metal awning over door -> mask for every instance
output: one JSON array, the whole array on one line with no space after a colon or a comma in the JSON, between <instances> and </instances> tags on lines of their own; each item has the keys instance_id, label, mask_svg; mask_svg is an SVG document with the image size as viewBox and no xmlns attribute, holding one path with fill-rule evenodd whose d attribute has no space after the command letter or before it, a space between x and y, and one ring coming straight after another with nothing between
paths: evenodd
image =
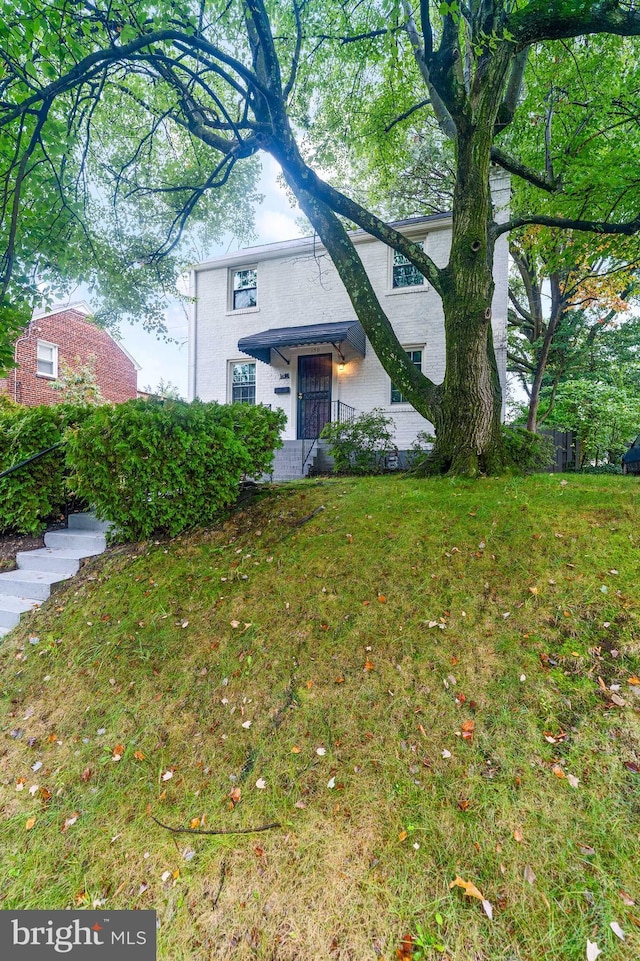
<instances>
[{"instance_id":1,"label":"metal awning over door","mask_svg":"<svg viewBox=\"0 0 640 961\"><path fill-rule=\"evenodd\" d=\"M366 340L363 328L358 321L348 321L271 329L242 338L237 342L239 350L267 364L271 363L271 350L275 351L288 363L288 359L281 351L293 348L322 344L332 345L345 360L356 356L364 357Z\"/></svg>"}]
</instances>

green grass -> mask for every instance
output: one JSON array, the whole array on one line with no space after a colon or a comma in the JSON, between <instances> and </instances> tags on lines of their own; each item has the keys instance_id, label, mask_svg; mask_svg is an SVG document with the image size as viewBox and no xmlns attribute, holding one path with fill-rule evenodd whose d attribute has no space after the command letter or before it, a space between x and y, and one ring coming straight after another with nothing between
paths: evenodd
<instances>
[{"instance_id":1,"label":"green grass","mask_svg":"<svg viewBox=\"0 0 640 961\"><path fill-rule=\"evenodd\" d=\"M424 945L422 957L467 961L584 961L587 937L612 958L631 961L640 957L640 774L640 701L627 680L640 672L640 636L637 600L639 488L636 478L543 476L472 483L394 478L325 480L272 489L213 529L170 541L116 549L59 592L0 646L3 746L0 908L52 908L100 905L110 908L156 908L159 919L159 958L163 961L218 959L393 959L405 933ZM171 834L148 816L172 826L232 830L279 822L280 827L256 834L219 836ZM474 883L494 908L491 921L478 901L450 886L456 875ZM624 944L609 930L616 920L627 934ZM475 722L472 739L461 738L463 722Z\"/></svg>"}]
</instances>

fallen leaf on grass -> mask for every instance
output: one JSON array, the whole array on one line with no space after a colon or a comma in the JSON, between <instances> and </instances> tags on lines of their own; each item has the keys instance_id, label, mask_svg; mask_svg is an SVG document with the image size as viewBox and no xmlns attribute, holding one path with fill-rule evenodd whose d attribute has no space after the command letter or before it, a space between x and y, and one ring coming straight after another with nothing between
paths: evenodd
<instances>
[{"instance_id":1,"label":"fallen leaf on grass","mask_svg":"<svg viewBox=\"0 0 640 961\"><path fill-rule=\"evenodd\" d=\"M63 826L61 828L61 833L66 833L70 827L74 825L77 821L79 816L79 812L74 812L71 816L65 819Z\"/></svg>"},{"instance_id":2,"label":"fallen leaf on grass","mask_svg":"<svg viewBox=\"0 0 640 961\"><path fill-rule=\"evenodd\" d=\"M532 869L529 865L525 865L523 873L524 878L529 884L533 885L536 880L536 875Z\"/></svg>"},{"instance_id":3,"label":"fallen leaf on grass","mask_svg":"<svg viewBox=\"0 0 640 961\"><path fill-rule=\"evenodd\" d=\"M167 781L173 778L173 771L169 769L163 773L161 777L162 781Z\"/></svg>"},{"instance_id":4,"label":"fallen leaf on grass","mask_svg":"<svg viewBox=\"0 0 640 961\"><path fill-rule=\"evenodd\" d=\"M475 726L475 722L472 720L465 720L462 725L462 738L466 740L472 740L474 732Z\"/></svg>"},{"instance_id":5,"label":"fallen leaf on grass","mask_svg":"<svg viewBox=\"0 0 640 961\"><path fill-rule=\"evenodd\" d=\"M634 906L635 902L633 898L621 889L618 893L624 904L628 906Z\"/></svg>"},{"instance_id":6,"label":"fallen leaf on grass","mask_svg":"<svg viewBox=\"0 0 640 961\"><path fill-rule=\"evenodd\" d=\"M396 950L396 954L398 961L411 961L414 956L414 941L411 934L405 934L400 943L400 945Z\"/></svg>"},{"instance_id":7,"label":"fallen leaf on grass","mask_svg":"<svg viewBox=\"0 0 640 961\"><path fill-rule=\"evenodd\" d=\"M380 594L378 596L378 601L381 603L386 603L387 601L386 595Z\"/></svg>"},{"instance_id":8,"label":"fallen leaf on grass","mask_svg":"<svg viewBox=\"0 0 640 961\"><path fill-rule=\"evenodd\" d=\"M472 882L463 880L458 874L455 879L449 885L449 889L456 887L461 887L468 896L476 898L481 901L485 901L484 896Z\"/></svg>"},{"instance_id":9,"label":"fallen leaf on grass","mask_svg":"<svg viewBox=\"0 0 640 961\"><path fill-rule=\"evenodd\" d=\"M576 845L582 854L586 856L593 856L596 852L594 848L588 845L584 844L580 842L576 842Z\"/></svg>"},{"instance_id":10,"label":"fallen leaf on grass","mask_svg":"<svg viewBox=\"0 0 640 961\"><path fill-rule=\"evenodd\" d=\"M299 746L295 745L293 745L291 749L291 753L298 754L302 751L301 750Z\"/></svg>"},{"instance_id":11,"label":"fallen leaf on grass","mask_svg":"<svg viewBox=\"0 0 640 961\"><path fill-rule=\"evenodd\" d=\"M523 835L522 830L518 828L513 831L513 836L516 842L521 843L523 840Z\"/></svg>"},{"instance_id":12,"label":"fallen leaf on grass","mask_svg":"<svg viewBox=\"0 0 640 961\"><path fill-rule=\"evenodd\" d=\"M566 776L563 770L560 766L556 764L552 768L552 773L557 777L563 780Z\"/></svg>"},{"instance_id":13,"label":"fallen leaf on grass","mask_svg":"<svg viewBox=\"0 0 640 961\"><path fill-rule=\"evenodd\" d=\"M578 788L580 783L579 779L575 776L571 774L567 774L566 777L568 782L572 788Z\"/></svg>"},{"instance_id":14,"label":"fallen leaf on grass","mask_svg":"<svg viewBox=\"0 0 640 961\"><path fill-rule=\"evenodd\" d=\"M442 751L442 756L444 759L448 759L452 757L452 754L446 749Z\"/></svg>"},{"instance_id":15,"label":"fallen leaf on grass","mask_svg":"<svg viewBox=\"0 0 640 961\"><path fill-rule=\"evenodd\" d=\"M266 789L266 781L264 778L260 778L256 781L255 786L257 789L262 790Z\"/></svg>"},{"instance_id":16,"label":"fallen leaf on grass","mask_svg":"<svg viewBox=\"0 0 640 961\"><path fill-rule=\"evenodd\" d=\"M114 748L112 752L112 760L117 762L121 760L125 752L124 744L117 744Z\"/></svg>"},{"instance_id":17,"label":"fallen leaf on grass","mask_svg":"<svg viewBox=\"0 0 640 961\"><path fill-rule=\"evenodd\" d=\"M610 699L616 706L623 707L626 705L625 699L621 697L617 694L612 692L610 695Z\"/></svg>"},{"instance_id":18,"label":"fallen leaf on grass","mask_svg":"<svg viewBox=\"0 0 640 961\"><path fill-rule=\"evenodd\" d=\"M408 831L404 830L400 832L398 836L398 840L399 842L403 842L408 836Z\"/></svg>"},{"instance_id":19,"label":"fallen leaf on grass","mask_svg":"<svg viewBox=\"0 0 640 961\"><path fill-rule=\"evenodd\" d=\"M482 902L482 907L490 921L493 920L493 909L491 903L487 900L483 898Z\"/></svg>"},{"instance_id":20,"label":"fallen leaf on grass","mask_svg":"<svg viewBox=\"0 0 640 961\"><path fill-rule=\"evenodd\" d=\"M596 961L597 957L602 953L598 946L596 942L592 942L587 939L586 955L587 961Z\"/></svg>"},{"instance_id":21,"label":"fallen leaf on grass","mask_svg":"<svg viewBox=\"0 0 640 961\"><path fill-rule=\"evenodd\" d=\"M200 818L198 817L194 817L190 819L189 826L192 831L193 830L198 829L200 826Z\"/></svg>"},{"instance_id":22,"label":"fallen leaf on grass","mask_svg":"<svg viewBox=\"0 0 640 961\"><path fill-rule=\"evenodd\" d=\"M27 830L31 830L34 826L37 820L35 816L33 816L28 818L25 824L26 831Z\"/></svg>"},{"instance_id":23,"label":"fallen leaf on grass","mask_svg":"<svg viewBox=\"0 0 640 961\"><path fill-rule=\"evenodd\" d=\"M619 939L625 941L626 937L625 933L617 922L610 922L610 927L613 932Z\"/></svg>"},{"instance_id":24,"label":"fallen leaf on grass","mask_svg":"<svg viewBox=\"0 0 640 961\"><path fill-rule=\"evenodd\" d=\"M145 760L146 756L145 755L142 751L138 750L136 750L133 755L136 760L141 760L139 761Z\"/></svg>"},{"instance_id":25,"label":"fallen leaf on grass","mask_svg":"<svg viewBox=\"0 0 640 961\"><path fill-rule=\"evenodd\" d=\"M632 686L640 686L640 677L634 675L629 678L627 683Z\"/></svg>"},{"instance_id":26,"label":"fallen leaf on grass","mask_svg":"<svg viewBox=\"0 0 640 961\"><path fill-rule=\"evenodd\" d=\"M241 800L241 790L239 787L235 787L230 793L230 797L231 801L234 806Z\"/></svg>"},{"instance_id":27,"label":"fallen leaf on grass","mask_svg":"<svg viewBox=\"0 0 640 961\"><path fill-rule=\"evenodd\" d=\"M364 666L364 670L369 672L373 670L374 668L374 664L368 658L365 662Z\"/></svg>"},{"instance_id":28,"label":"fallen leaf on grass","mask_svg":"<svg viewBox=\"0 0 640 961\"><path fill-rule=\"evenodd\" d=\"M630 761L625 761L624 766L632 773L640 773L640 766L634 762Z\"/></svg>"}]
</instances>

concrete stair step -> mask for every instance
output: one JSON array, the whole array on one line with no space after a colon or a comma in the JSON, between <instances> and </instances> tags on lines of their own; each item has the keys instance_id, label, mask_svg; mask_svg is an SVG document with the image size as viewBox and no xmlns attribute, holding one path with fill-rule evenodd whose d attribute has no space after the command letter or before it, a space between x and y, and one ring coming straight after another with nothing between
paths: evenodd
<instances>
[{"instance_id":1,"label":"concrete stair step","mask_svg":"<svg viewBox=\"0 0 640 961\"><path fill-rule=\"evenodd\" d=\"M24 570L15 570L0 574L0 596L13 596L19 598L25 597L40 600L44 600L48 598L51 592L51 585L61 580L66 579L67 575L42 571Z\"/></svg>"},{"instance_id":2,"label":"concrete stair step","mask_svg":"<svg viewBox=\"0 0 640 961\"><path fill-rule=\"evenodd\" d=\"M49 548L57 548L67 551L81 551L80 556L87 557L102 553L106 548L106 534L89 531L63 529L65 530L49 531L44 536L45 546Z\"/></svg>"},{"instance_id":3,"label":"concrete stair step","mask_svg":"<svg viewBox=\"0 0 640 961\"><path fill-rule=\"evenodd\" d=\"M54 548L41 548L30 551L18 552L16 559L18 569L26 571L46 571L71 576L79 571L80 561L84 556L80 550L66 550Z\"/></svg>"},{"instance_id":4,"label":"concrete stair step","mask_svg":"<svg viewBox=\"0 0 640 961\"><path fill-rule=\"evenodd\" d=\"M74 531L86 531L106 533L112 528L111 522L99 520L92 514L87 511L82 513L76 513L68 515L68 529Z\"/></svg>"},{"instance_id":5,"label":"concrete stair step","mask_svg":"<svg viewBox=\"0 0 640 961\"><path fill-rule=\"evenodd\" d=\"M20 620L20 615L33 610L40 606L41 600L36 598L22 597L17 597L9 595L2 595L0 598L0 627L4 627L10 629L18 624Z\"/></svg>"}]
</instances>

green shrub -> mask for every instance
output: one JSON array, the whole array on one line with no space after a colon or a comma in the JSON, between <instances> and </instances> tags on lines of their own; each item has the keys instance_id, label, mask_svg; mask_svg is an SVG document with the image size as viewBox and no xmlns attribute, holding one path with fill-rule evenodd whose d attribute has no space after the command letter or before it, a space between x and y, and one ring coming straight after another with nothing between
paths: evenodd
<instances>
[{"instance_id":1,"label":"green shrub","mask_svg":"<svg viewBox=\"0 0 640 961\"><path fill-rule=\"evenodd\" d=\"M545 470L552 464L555 458L555 447L551 438L530 431L523 427L504 425L502 431L506 455L509 463L517 471L525 474Z\"/></svg>"},{"instance_id":2,"label":"green shrub","mask_svg":"<svg viewBox=\"0 0 640 961\"><path fill-rule=\"evenodd\" d=\"M593 465L588 465L581 468L580 473L587 474L594 474L623 475L623 470L621 464L608 463L595 466Z\"/></svg>"},{"instance_id":3,"label":"green shrub","mask_svg":"<svg viewBox=\"0 0 640 961\"><path fill-rule=\"evenodd\" d=\"M186 528L211 522L217 513L236 499L241 477L259 475L268 469L284 423L284 414L266 408L193 402L149 400L95 408L80 429L70 434L67 445L67 459L73 474L72 484L77 493L93 505L98 517L114 522L119 538L140 539L159 533L173 536Z\"/></svg>"},{"instance_id":4,"label":"green shrub","mask_svg":"<svg viewBox=\"0 0 640 961\"><path fill-rule=\"evenodd\" d=\"M384 466L384 456L394 449L392 429L394 425L393 420L380 409L375 409L370 412L364 413L350 421L329 423L325 425L320 437L328 442L329 451L334 460L334 470L338 473L364 474L379 472Z\"/></svg>"},{"instance_id":5,"label":"green shrub","mask_svg":"<svg viewBox=\"0 0 640 961\"><path fill-rule=\"evenodd\" d=\"M46 521L63 511L68 496L65 481L65 458L63 449L57 449L6 477L0 479L0 531L35 535L44 531ZM64 404L32 407L3 403L0 407L0 472L38 453L61 442L67 429L80 423L88 416L89 410L85 406Z\"/></svg>"}]
</instances>

